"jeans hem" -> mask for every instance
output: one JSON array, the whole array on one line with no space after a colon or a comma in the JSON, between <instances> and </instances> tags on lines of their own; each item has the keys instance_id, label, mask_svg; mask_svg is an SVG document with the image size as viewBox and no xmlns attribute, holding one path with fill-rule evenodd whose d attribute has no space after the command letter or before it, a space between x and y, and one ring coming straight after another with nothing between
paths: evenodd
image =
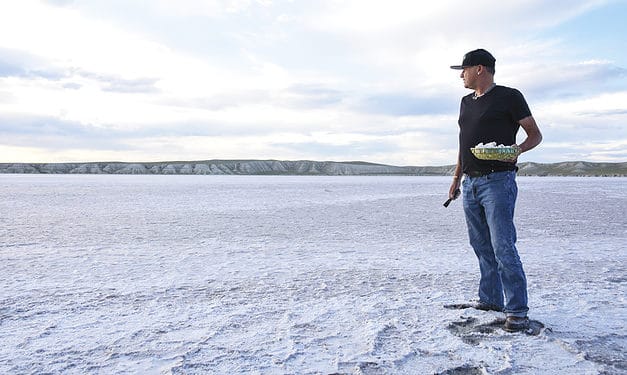
<instances>
[{"instance_id":1,"label":"jeans hem","mask_svg":"<svg viewBox=\"0 0 627 375\"><path fill-rule=\"evenodd\" d=\"M506 312L506 316L509 317L517 317L522 318L527 317L527 312Z\"/></svg>"}]
</instances>

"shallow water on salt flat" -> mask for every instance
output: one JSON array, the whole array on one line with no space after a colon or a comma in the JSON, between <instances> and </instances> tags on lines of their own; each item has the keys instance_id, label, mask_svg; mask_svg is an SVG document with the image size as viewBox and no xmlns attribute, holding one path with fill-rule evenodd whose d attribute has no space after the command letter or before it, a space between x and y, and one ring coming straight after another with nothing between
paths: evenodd
<instances>
[{"instance_id":1,"label":"shallow water on salt flat","mask_svg":"<svg viewBox=\"0 0 627 375\"><path fill-rule=\"evenodd\" d=\"M528 275L531 315L551 328L537 337L476 330L471 321L481 324L500 318L498 313L446 310L441 305L474 299L478 277L477 263L467 243L461 201L442 208L450 179L445 177L360 177L0 175L0 320L0 373L214 373L218 374L387 373L532 373L627 373L626 291L627 273L627 178L519 178L519 196L516 215L520 253Z\"/></svg>"}]
</instances>

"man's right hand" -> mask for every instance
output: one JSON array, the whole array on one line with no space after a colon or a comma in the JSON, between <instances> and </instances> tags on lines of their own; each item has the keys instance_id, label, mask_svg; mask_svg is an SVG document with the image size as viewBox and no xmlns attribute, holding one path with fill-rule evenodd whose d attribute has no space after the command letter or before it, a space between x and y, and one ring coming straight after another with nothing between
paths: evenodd
<instances>
[{"instance_id":1,"label":"man's right hand","mask_svg":"<svg viewBox=\"0 0 627 375\"><path fill-rule=\"evenodd\" d=\"M460 186L461 182L460 181L460 177L454 177L454 179L449 189L449 193L448 195L449 199L457 199L460 193Z\"/></svg>"}]
</instances>

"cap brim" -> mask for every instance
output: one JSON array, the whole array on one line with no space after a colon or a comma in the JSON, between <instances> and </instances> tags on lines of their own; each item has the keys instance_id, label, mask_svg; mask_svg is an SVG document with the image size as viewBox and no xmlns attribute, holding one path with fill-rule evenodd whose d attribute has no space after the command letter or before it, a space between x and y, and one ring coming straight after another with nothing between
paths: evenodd
<instances>
[{"instance_id":1,"label":"cap brim","mask_svg":"<svg viewBox=\"0 0 627 375\"><path fill-rule=\"evenodd\" d=\"M451 69L459 70L463 70L464 68L464 66L460 65L453 65L455 66L450 66Z\"/></svg>"}]
</instances>

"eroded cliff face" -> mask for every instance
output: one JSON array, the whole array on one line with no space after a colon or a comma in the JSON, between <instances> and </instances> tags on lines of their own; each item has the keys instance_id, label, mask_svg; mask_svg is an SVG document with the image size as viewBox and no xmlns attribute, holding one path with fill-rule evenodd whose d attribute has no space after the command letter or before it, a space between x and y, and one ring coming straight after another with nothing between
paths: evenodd
<instances>
[{"instance_id":1,"label":"eroded cliff face","mask_svg":"<svg viewBox=\"0 0 627 375\"><path fill-rule=\"evenodd\" d=\"M298 161L254 160L230 161L167 162L155 163L119 163L113 162L95 163L61 163L43 164L21 163L12 164L8 163L0 164L0 173L33 173L56 174L162 174L233 175L373 175L447 174L452 167L400 167L358 162L332 162Z\"/></svg>"},{"instance_id":2,"label":"eroded cliff face","mask_svg":"<svg viewBox=\"0 0 627 375\"><path fill-rule=\"evenodd\" d=\"M0 163L0 173L65 174L143 174L172 175L453 175L455 165L427 167L402 167L361 162L282 161L274 160L211 160L205 161L135 163L107 162L77 163ZM538 176L627 176L627 163L566 162L546 164L526 162L519 164L519 175Z\"/></svg>"}]
</instances>

